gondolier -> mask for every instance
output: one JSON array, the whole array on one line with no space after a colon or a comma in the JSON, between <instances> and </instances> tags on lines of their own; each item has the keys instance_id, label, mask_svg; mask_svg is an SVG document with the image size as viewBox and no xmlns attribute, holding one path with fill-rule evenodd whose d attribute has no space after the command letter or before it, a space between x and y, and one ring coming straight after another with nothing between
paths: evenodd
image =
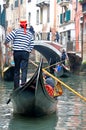
<instances>
[{"instance_id":1,"label":"gondolier","mask_svg":"<svg viewBox=\"0 0 86 130\"><path fill-rule=\"evenodd\" d=\"M65 65L65 60L69 58L68 57L64 49L62 51L61 59L61 63Z\"/></svg>"},{"instance_id":2,"label":"gondolier","mask_svg":"<svg viewBox=\"0 0 86 130\"><path fill-rule=\"evenodd\" d=\"M9 47L9 44L7 44L11 41L14 41L12 42L13 44L12 43L13 49L13 54L15 66L14 77L14 89L18 88L19 87L20 73L20 66L21 68L21 73L22 71L21 78L21 83L24 84L26 82L27 78L27 74L28 64L29 56L31 52L34 47L34 42L32 33L29 30L29 28L27 28L27 22L26 20L22 20L21 22L20 20L20 28L18 29L13 30L11 33L6 36L5 45L7 47Z\"/></svg>"}]
</instances>

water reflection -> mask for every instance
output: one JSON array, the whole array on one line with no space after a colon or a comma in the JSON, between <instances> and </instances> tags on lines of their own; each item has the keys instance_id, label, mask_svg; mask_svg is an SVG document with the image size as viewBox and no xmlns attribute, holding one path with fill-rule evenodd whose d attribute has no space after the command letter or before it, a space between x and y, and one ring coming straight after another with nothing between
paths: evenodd
<instances>
[{"instance_id":1,"label":"water reflection","mask_svg":"<svg viewBox=\"0 0 86 130\"><path fill-rule=\"evenodd\" d=\"M13 116L11 120L10 121L8 129L11 130L54 130L55 125L56 121L56 114L54 114L52 115L43 117L35 118L30 118L32 117L28 118L19 116Z\"/></svg>"},{"instance_id":2,"label":"water reflection","mask_svg":"<svg viewBox=\"0 0 86 130\"><path fill-rule=\"evenodd\" d=\"M7 101L7 98L9 93L9 89L6 89L6 87L3 81L2 82L0 82L0 130L8 130L8 125L9 125L10 117L11 117L11 110L12 110L11 108L12 108L12 104L9 104L9 106L7 106L6 101ZM10 87L10 85L9 86L8 88ZM10 84L10 83L9 83Z\"/></svg>"},{"instance_id":3,"label":"water reflection","mask_svg":"<svg viewBox=\"0 0 86 130\"><path fill-rule=\"evenodd\" d=\"M63 91L63 95L60 97L58 97L57 112L57 114L55 114L48 116L37 118L26 118L18 116L13 115L12 103L11 102L7 105L6 103L9 98L9 96L12 90L13 83L9 82L2 82L1 80L0 85L0 130L86 130L86 102L72 92L67 89L63 86L62 85ZM63 81L68 85L74 89L75 91L79 92L82 96L86 97L86 76L72 76L72 77L60 79Z\"/></svg>"},{"instance_id":4,"label":"water reflection","mask_svg":"<svg viewBox=\"0 0 86 130\"><path fill-rule=\"evenodd\" d=\"M64 92L63 94L60 98L59 96L58 107L58 121L56 126L56 130L86 130L86 102L81 99L79 99L81 98L77 96L65 88L63 86ZM80 93L81 95L86 97L86 86L85 88L86 80L85 81L86 77L78 76L73 77L75 76L71 77L73 78L63 79L61 80L67 83L66 84L70 86L76 91Z\"/></svg>"}]
</instances>

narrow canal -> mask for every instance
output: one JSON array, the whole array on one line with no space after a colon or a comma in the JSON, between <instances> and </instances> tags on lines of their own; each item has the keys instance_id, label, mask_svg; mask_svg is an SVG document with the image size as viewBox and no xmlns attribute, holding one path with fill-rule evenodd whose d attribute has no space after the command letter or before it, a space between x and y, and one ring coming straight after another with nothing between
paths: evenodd
<instances>
[{"instance_id":1,"label":"narrow canal","mask_svg":"<svg viewBox=\"0 0 86 130\"><path fill-rule=\"evenodd\" d=\"M7 105L6 103L9 98L9 96L12 90L13 84L12 82L6 82L0 81L0 130L86 130L86 101L83 100L72 92L67 89L63 86L62 85L63 91L63 95L60 97L58 97L57 112L56 114L51 114L53 115L37 118L29 118L21 117L16 115L16 116L12 114L13 110L12 108L12 104L11 102ZM78 92L85 97L86 97L86 76L76 76L74 75L69 78L65 78L61 79L63 81L69 86L73 88L74 90Z\"/></svg>"}]
</instances>

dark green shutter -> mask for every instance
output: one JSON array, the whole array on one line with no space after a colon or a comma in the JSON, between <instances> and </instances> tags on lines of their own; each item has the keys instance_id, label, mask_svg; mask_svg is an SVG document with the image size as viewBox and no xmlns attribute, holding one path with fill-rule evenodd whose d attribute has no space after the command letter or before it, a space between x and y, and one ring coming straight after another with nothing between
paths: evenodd
<instances>
[{"instance_id":1,"label":"dark green shutter","mask_svg":"<svg viewBox=\"0 0 86 130\"><path fill-rule=\"evenodd\" d=\"M2 21L1 24L4 28L5 26L5 19L6 13L5 9L3 9L2 13L1 16L2 14L1 21Z\"/></svg>"},{"instance_id":2,"label":"dark green shutter","mask_svg":"<svg viewBox=\"0 0 86 130\"><path fill-rule=\"evenodd\" d=\"M18 6L19 1L17 0L15 0L15 7L19 7Z\"/></svg>"},{"instance_id":3,"label":"dark green shutter","mask_svg":"<svg viewBox=\"0 0 86 130\"><path fill-rule=\"evenodd\" d=\"M70 20L70 10L67 10L65 13L66 18L66 22Z\"/></svg>"},{"instance_id":4,"label":"dark green shutter","mask_svg":"<svg viewBox=\"0 0 86 130\"><path fill-rule=\"evenodd\" d=\"M60 24L62 24L62 14L60 14Z\"/></svg>"},{"instance_id":5,"label":"dark green shutter","mask_svg":"<svg viewBox=\"0 0 86 130\"><path fill-rule=\"evenodd\" d=\"M57 4L58 3L62 0L57 0Z\"/></svg>"},{"instance_id":6,"label":"dark green shutter","mask_svg":"<svg viewBox=\"0 0 86 130\"><path fill-rule=\"evenodd\" d=\"M0 6L0 26L1 24L1 4Z\"/></svg>"},{"instance_id":7,"label":"dark green shutter","mask_svg":"<svg viewBox=\"0 0 86 130\"><path fill-rule=\"evenodd\" d=\"M1 10L1 4L0 7L0 25L4 27L5 27L5 23L6 11L4 7L2 13Z\"/></svg>"}]
</instances>

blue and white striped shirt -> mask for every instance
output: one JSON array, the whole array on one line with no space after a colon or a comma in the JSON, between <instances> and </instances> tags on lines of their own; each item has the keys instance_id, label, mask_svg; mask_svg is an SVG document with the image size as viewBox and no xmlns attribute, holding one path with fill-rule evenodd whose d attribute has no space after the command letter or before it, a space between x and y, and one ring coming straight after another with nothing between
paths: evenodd
<instances>
[{"instance_id":1,"label":"blue and white striped shirt","mask_svg":"<svg viewBox=\"0 0 86 130\"><path fill-rule=\"evenodd\" d=\"M8 36L7 34L6 38L5 43L7 43L11 41L12 39L13 43L13 50L16 51L18 50L23 51L21 50L31 52L34 47L34 42L32 33L31 33L27 27L26 31L26 35L24 32L24 28L21 28L13 30Z\"/></svg>"}]
</instances>

